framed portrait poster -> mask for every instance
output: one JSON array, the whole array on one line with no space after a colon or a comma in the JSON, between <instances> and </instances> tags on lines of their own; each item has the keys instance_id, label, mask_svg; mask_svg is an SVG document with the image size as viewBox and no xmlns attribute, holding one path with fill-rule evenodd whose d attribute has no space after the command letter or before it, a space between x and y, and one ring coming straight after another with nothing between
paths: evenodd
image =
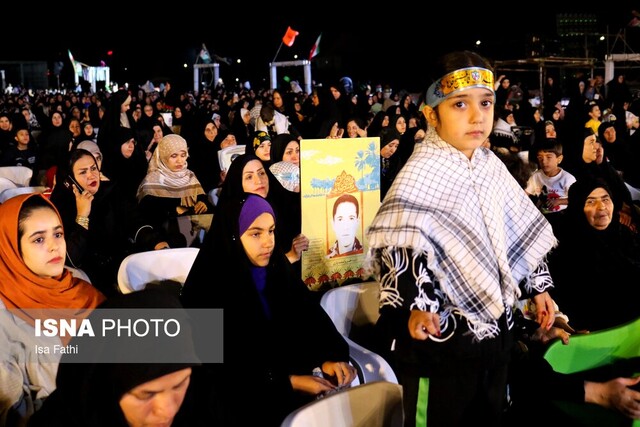
<instances>
[{"instance_id":1,"label":"framed portrait poster","mask_svg":"<svg viewBox=\"0 0 640 427\"><path fill-rule=\"evenodd\" d=\"M302 204L302 231L310 240L309 250L302 254L302 278L310 289L317 290L327 286L333 286L347 279L365 274L363 267L368 247L365 237L365 231L380 207L380 163L379 138L364 138L321 139L307 140L301 141L300 178L300 185Z\"/></svg>"}]
</instances>

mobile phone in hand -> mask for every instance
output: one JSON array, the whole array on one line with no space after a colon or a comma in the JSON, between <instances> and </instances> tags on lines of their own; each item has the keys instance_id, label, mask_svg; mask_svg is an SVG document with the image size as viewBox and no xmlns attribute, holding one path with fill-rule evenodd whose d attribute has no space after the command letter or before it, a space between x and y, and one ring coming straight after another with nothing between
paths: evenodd
<instances>
[{"instance_id":1,"label":"mobile phone in hand","mask_svg":"<svg viewBox=\"0 0 640 427\"><path fill-rule=\"evenodd\" d=\"M84 190L82 186L78 183L72 175L68 175L64 180L64 184L69 190L73 191L71 187L75 186L79 193L82 194Z\"/></svg>"}]
</instances>

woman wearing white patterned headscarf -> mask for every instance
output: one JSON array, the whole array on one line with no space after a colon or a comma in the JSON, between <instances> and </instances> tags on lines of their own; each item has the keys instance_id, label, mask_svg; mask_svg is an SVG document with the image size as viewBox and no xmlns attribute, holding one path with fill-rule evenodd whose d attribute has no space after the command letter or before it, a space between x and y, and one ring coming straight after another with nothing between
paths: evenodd
<instances>
[{"instance_id":1,"label":"woman wearing white patterned headscarf","mask_svg":"<svg viewBox=\"0 0 640 427\"><path fill-rule=\"evenodd\" d=\"M186 140L180 136L175 134L163 136L149 163L147 174L138 188L137 197L141 211L153 227L167 227L167 223L178 216L183 215L203 214L211 211L212 208L202 187L195 175L187 166L188 150ZM172 247L176 245L169 243Z\"/></svg>"}]
</instances>

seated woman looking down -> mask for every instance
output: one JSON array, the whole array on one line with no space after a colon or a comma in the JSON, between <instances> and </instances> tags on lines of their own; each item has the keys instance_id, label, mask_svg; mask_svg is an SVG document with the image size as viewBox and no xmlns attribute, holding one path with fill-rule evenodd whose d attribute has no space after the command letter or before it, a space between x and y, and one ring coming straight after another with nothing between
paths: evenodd
<instances>
[{"instance_id":1,"label":"seated woman looking down","mask_svg":"<svg viewBox=\"0 0 640 427\"><path fill-rule=\"evenodd\" d=\"M140 339L128 343L115 339L95 341L94 337L79 336L71 339L70 344L78 346L82 352L83 363L77 363L75 355L65 354L61 358L56 379L57 388L29 421L28 427L143 427L158 426L191 427L221 424L215 422L215 401L200 402L193 389L197 382L197 369L200 365L199 357L195 353L191 326L186 314L175 295L157 287L148 287L143 290L113 297L101 304L89 317L90 322L98 324L111 311L118 309L134 310L143 319L147 311L162 309L160 317L178 319L182 330L168 343L159 338L146 341ZM160 355L158 359L150 363L134 362L148 353ZM210 389L216 385L207 382L206 387ZM94 344L88 345L87 340L92 340Z\"/></svg>"},{"instance_id":2,"label":"seated woman looking down","mask_svg":"<svg viewBox=\"0 0 640 427\"><path fill-rule=\"evenodd\" d=\"M319 394L347 386L355 379L355 370L349 363L349 347L331 320L301 280L293 275L292 267L279 247L276 236L277 219L270 204L261 196L245 193L242 198L228 201L216 211L206 244L200 250L183 288L182 299L185 308L220 308L224 310L224 363L208 366L215 382L224 389L225 426L279 426L286 415L298 407L313 400ZM234 275L233 283L211 283L211 272L223 270L232 271ZM246 394L248 386L256 398L251 400L251 410L247 411L246 400L238 397ZM314 368L320 368L323 376L313 376Z\"/></svg>"},{"instance_id":3,"label":"seated woman looking down","mask_svg":"<svg viewBox=\"0 0 640 427\"><path fill-rule=\"evenodd\" d=\"M148 172L138 188L137 198L142 214L154 228L169 230L169 241L170 247L179 247L187 245L183 237L179 234L179 230L171 231L169 227L172 220L181 215L203 214L211 212L212 208L207 196L195 174L187 166L188 150L186 140L178 135L172 134L166 136L161 139L148 166Z\"/></svg>"},{"instance_id":4,"label":"seated woman looking down","mask_svg":"<svg viewBox=\"0 0 640 427\"><path fill-rule=\"evenodd\" d=\"M89 283L74 277L64 266L66 247L64 230L61 219L52 203L39 194L28 194L13 197L0 205L0 313L0 355L0 426L23 425L41 403L56 387L55 378L60 355L37 353L36 346L50 348L63 343L59 337L37 337L34 328L35 323L34 312L27 309L78 309L78 316L97 306L106 298Z\"/></svg>"}]
</instances>

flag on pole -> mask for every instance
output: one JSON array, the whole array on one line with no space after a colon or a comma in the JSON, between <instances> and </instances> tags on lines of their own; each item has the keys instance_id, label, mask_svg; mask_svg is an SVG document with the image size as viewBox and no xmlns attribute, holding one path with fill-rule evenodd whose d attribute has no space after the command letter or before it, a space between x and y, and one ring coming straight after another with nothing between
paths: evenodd
<instances>
[{"instance_id":1,"label":"flag on pole","mask_svg":"<svg viewBox=\"0 0 640 427\"><path fill-rule=\"evenodd\" d=\"M289 47L293 45L296 36L300 33L294 30L289 26L285 34L282 39L282 42Z\"/></svg>"},{"instance_id":2,"label":"flag on pole","mask_svg":"<svg viewBox=\"0 0 640 427\"><path fill-rule=\"evenodd\" d=\"M211 57L207 48L206 47L206 46L203 42L201 50L199 54L199 58L204 62L202 63L209 64L211 61Z\"/></svg>"},{"instance_id":3,"label":"flag on pole","mask_svg":"<svg viewBox=\"0 0 640 427\"><path fill-rule=\"evenodd\" d=\"M319 44L321 40L322 33L320 33L313 46L312 47L311 52L310 50L309 60L311 60L320 53L319 46Z\"/></svg>"},{"instance_id":4,"label":"flag on pole","mask_svg":"<svg viewBox=\"0 0 640 427\"><path fill-rule=\"evenodd\" d=\"M73 56L70 50L70 48L68 51L68 55L72 64L74 67L75 69L75 61Z\"/></svg>"},{"instance_id":5,"label":"flag on pole","mask_svg":"<svg viewBox=\"0 0 640 427\"><path fill-rule=\"evenodd\" d=\"M626 25L629 27L640 27L640 14L638 11L634 10L631 12L633 16L633 17L629 23Z\"/></svg>"},{"instance_id":6,"label":"flag on pole","mask_svg":"<svg viewBox=\"0 0 640 427\"><path fill-rule=\"evenodd\" d=\"M68 50L68 55L71 63L74 70L74 74L78 75L82 75L82 65L74 60L74 58L69 48Z\"/></svg>"}]
</instances>

